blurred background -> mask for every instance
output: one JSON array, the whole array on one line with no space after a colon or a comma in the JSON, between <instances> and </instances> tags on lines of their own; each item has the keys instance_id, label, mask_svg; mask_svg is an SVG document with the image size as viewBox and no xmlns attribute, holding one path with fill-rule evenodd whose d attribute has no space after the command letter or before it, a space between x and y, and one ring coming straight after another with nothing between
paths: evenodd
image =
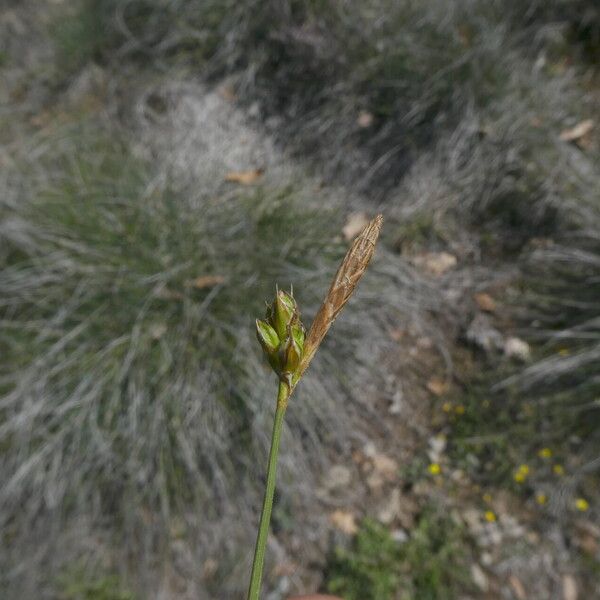
<instances>
[{"instance_id":1,"label":"blurred background","mask_svg":"<svg viewBox=\"0 0 600 600\"><path fill-rule=\"evenodd\" d=\"M386 223L374 262L323 346L287 412L266 572L266 600L320 589L350 600L561 599L593 598L600 588L600 6L593 0L1 0L0 22L0 596L9 600L243 599L247 585L261 501L276 385L254 337L253 324L276 287L292 286L308 325L350 241L378 211Z\"/></svg>"}]
</instances>

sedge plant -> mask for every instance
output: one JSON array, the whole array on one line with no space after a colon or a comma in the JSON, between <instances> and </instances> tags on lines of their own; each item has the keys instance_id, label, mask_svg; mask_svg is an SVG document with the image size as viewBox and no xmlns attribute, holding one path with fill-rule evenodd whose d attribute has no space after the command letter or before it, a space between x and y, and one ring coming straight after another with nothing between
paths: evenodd
<instances>
[{"instance_id":1,"label":"sedge plant","mask_svg":"<svg viewBox=\"0 0 600 600\"><path fill-rule=\"evenodd\" d=\"M274 301L268 306L265 319L257 319L256 324L257 337L270 364L279 379L275 416L268 461L266 485L255 550L247 600L259 600L261 588L264 562L275 488L277 462L283 422L289 399L311 361L332 324L350 297L372 258L383 221L382 215L377 215L363 230L350 247L341 264L307 334L300 318L300 313L292 292L277 290Z\"/></svg>"}]
</instances>

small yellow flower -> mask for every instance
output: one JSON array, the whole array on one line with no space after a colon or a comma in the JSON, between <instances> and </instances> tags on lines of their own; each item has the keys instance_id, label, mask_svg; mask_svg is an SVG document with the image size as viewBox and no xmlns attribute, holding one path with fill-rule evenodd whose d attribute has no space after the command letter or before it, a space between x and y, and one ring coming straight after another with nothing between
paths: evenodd
<instances>
[{"instance_id":1,"label":"small yellow flower","mask_svg":"<svg viewBox=\"0 0 600 600\"><path fill-rule=\"evenodd\" d=\"M439 475L441 472L441 468L439 464L437 463L431 463L428 467L428 472L432 475Z\"/></svg>"},{"instance_id":2,"label":"small yellow flower","mask_svg":"<svg viewBox=\"0 0 600 600\"><path fill-rule=\"evenodd\" d=\"M547 495L544 493L539 493L537 494L536 495L536 501L538 504L543 506L544 505L547 503Z\"/></svg>"},{"instance_id":3,"label":"small yellow flower","mask_svg":"<svg viewBox=\"0 0 600 600\"><path fill-rule=\"evenodd\" d=\"M496 522L497 518L494 512L490 510L487 510L484 515L486 521L491 523Z\"/></svg>"},{"instance_id":4,"label":"small yellow flower","mask_svg":"<svg viewBox=\"0 0 600 600\"><path fill-rule=\"evenodd\" d=\"M457 405L455 408L455 413L458 415L462 415L465 413L465 409L464 405Z\"/></svg>"},{"instance_id":5,"label":"small yellow flower","mask_svg":"<svg viewBox=\"0 0 600 600\"><path fill-rule=\"evenodd\" d=\"M589 509L589 505L588 501L583 498L577 498L575 502L575 506L579 511L584 512L588 510Z\"/></svg>"},{"instance_id":6,"label":"small yellow flower","mask_svg":"<svg viewBox=\"0 0 600 600\"><path fill-rule=\"evenodd\" d=\"M524 482L526 478L526 475L519 471L514 474L514 481L520 484Z\"/></svg>"},{"instance_id":7,"label":"small yellow flower","mask_svg":"<svg viewBox=\"0 0 600 600\"><path fill-rule=\"evenodd\" d=\"M553 471L555 475L560 476L564 475L565 471L563 466L559 464L555 464L554 466L553 464Z\"/></svg>"},{"instance_id":8,"label":"small yellow flower","mask_svg":"<svg viewBox=\"0 0 600 600\"><path fill-rule=\"evenodd\" d=\"M514 480L518 483L523 483L526 479L530 471L529 467L525 464L521 464L514 475Z\"/></svg>"},{"instance_id":9,"label":"small yellow flower","mask_svg":"<svg viewBox=\"0 0 600 600\"><path fill-rule=\"evenodd\" d=\"M482 402L484 408L489 408L490 406L490 401L487 399Z\"/></svg>"},{"instance_id":10,"label":"small yellow flower","mask_svg":"<svg viewBox=\"0 0 600 600\"><path fill-rule=\"evenodd\" d=\"M484 494L483 494L482 498L484 502L489 503L492 501L492 497L491 494L487 493L486 493Z\"/></svg>"},{"instance_id":11,"label":"small yellow flower","mask_svg":"<svg viewBox=\"0 0 600 600\"><path fill-rule=\"evenodd\" d=\"M444 402L442 406L442 410L447 413L451 412L452 410L452 404L449 402Z\"/></svg>"},{"instance_id":12,"label":"small yellow flower","mask_svg":"<svg viewBox=\"0 0 600 600\"><path fill-rule=\"evenodd\" d=\"M570 350L567 348L561 348L558 352L559 355L562 356L569 356L570 354Z\"/></svg>"},{"instance_id":13,"label":"small yellow flower","mask_svg":"<svg viewBox=\"0 0 600 600\"><path fill-rule=\"evenodd\" d=\"M547 459L552 457L552 450L546 447L539 450L538 455L540 458Z\"/></svg>"}]
</instances>

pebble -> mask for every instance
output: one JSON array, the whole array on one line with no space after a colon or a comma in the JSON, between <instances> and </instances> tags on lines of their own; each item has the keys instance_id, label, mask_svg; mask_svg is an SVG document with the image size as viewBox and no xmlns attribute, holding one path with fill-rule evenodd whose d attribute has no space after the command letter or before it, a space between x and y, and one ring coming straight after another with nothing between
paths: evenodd
<instances>
[{"instance_id":1,"label":"pebble","mask_svg":"<svg viewBox=\"0 0 600 600\"><path fill-rule=\"evenodd\" d=\"M504 344L504 354L509 358L517 360L521 362L528 362L531 357L531 352L529 344L520 338L514 337L509 337Z\"/></svg>"},{"instance_id":2,"label":"pebble","mask_svg":"<svg viewBox=\"0 0 600 600\"><path fill-rule=\"evenodd\" d=\"M351 473L350 469L342 465L334 465L329 470L326 477L325 486L328 490L333 490L346 487L351 483Z\"/></svg>"},{"instance_id":3,"label":"pebble","mask_svg":"<svg viewBox=\"0 0 600 600\"><path fill-rule=\"evenodd\" d=\"M471 576L473 581L478 588L483 592L487 592L489 587L488 578L483 570L476 562L471 565Z\"/></svg>"}]
</instances>

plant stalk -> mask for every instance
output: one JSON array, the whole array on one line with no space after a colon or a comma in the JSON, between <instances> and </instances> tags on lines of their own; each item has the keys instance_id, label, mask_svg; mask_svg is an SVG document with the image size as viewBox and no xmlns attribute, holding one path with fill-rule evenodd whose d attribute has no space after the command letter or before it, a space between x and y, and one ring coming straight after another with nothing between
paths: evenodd
<instances>
[{"instance_id":1,"label":"plant stalk","mask_svg":"<svg viewBox=\"0 0 600 600\"><path fill-rule=\"evenodd\" d=\"M267 477L265 493L255 549L250 584L247 599L252 600L259 600L260 595L264 562L275 488L277 462L283 421L290 393L290 389L287 383L280 381L279 386L275 416L268 462Z\"/></svg>"}]
</instances>

